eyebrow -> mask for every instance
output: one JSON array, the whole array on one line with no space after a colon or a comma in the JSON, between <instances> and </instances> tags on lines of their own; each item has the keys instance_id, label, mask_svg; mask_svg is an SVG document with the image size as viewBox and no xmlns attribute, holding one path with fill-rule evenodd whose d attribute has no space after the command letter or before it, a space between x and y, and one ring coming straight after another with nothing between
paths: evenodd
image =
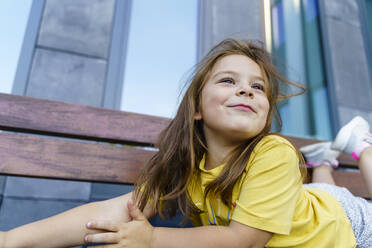
<instances>
[{"instance_id":1,"label":"eyebrow","mask_svg":"<svg viewBox=\"0 0 372 248\"><path fill-rule=\"evenodd\" d=\"M234 71L221 71L219 72L218 72L212 76L212 80L213 79L221 74L232 74L236 76L238 75L238 73ZM252 80L257 80L265 82L263 78L260 76L254 76L253 75Z\"/></svg>"}]
</instances>

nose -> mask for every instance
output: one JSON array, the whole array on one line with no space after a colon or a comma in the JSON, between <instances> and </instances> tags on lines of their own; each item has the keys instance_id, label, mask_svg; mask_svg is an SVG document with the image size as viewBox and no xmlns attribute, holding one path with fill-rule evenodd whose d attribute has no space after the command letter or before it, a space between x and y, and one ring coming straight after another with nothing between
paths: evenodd
<instances>
[{"instance_id":1,"label":"nose","mask_svg":"<svg viewBox=\"0 0 372 248\"><path fill-rule=\"evenodd\" d=\"M254 98L254 95L252 91L248 89L244 88L240 88L239 90L238 88L237 94L238 96L242 96L244 95L252 98L253 96Z\"/></svg>"}]
</instances>

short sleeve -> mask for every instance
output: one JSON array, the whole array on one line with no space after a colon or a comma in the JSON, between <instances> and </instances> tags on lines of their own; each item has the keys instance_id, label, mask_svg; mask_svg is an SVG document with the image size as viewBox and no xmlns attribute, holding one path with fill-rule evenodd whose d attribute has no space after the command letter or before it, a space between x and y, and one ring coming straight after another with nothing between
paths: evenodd
<instances>
[{"instance_id":1,"label":"short sleeve","mask_svg":"<svg viewBox=\"0 0 372 248\"><path fill-rule=\"evenodd\" d=\"M267 136L256 147L247 166L246 176L242 179L240 193L236 203L232 219L240 223L259 229L268 231L274 233L288 235L291 229L292 220L302 183L297 153L292 145L283 138L276 136Z\"/></svg>"}]
</instances>

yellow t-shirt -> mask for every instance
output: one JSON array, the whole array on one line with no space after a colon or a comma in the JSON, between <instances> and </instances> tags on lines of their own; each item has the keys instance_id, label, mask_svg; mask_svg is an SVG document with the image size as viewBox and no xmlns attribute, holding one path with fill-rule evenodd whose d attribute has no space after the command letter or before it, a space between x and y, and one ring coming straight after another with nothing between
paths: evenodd
<instances>
[{"instance_id":1,"label":"yellow t-shirt","mask_svg":"<svg viewBox=\"0 0 372 248\"><path fill-rule=\"evenodd\" d=\"M285 139L276 135L270 135L263 138L254 149L242 177L234 186L232 198L233 206L227 206L222 203L221 199L208 197L204 200L204 191L206 186L219 175L224 165L219 166L211 170L204 169L205 159L200 162L201 175L194 178L188 189L193 202L203 213L192 218L193 224L197 226L204 225L227 225L233 220L251 227L274 233L266 247L306 247L329 248L333 247L342 248L356 247L355 238L348 219L342 207L337 200L328 193L319 189L306 188L302 187L301 175L298 167L299 161L294 147Z\"/></svg>"}]
</instances>

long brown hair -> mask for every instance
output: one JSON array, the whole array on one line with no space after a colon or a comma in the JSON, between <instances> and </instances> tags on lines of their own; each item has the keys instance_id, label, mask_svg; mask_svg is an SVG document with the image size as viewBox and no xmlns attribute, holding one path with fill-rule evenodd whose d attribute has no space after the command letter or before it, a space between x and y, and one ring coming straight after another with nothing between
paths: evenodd
<instances>
[{"instance_id":1,"label":"long brown hair","mask_svg":"<svg viewBox=\"0 0 372 248\"><path fill-rule=\"evenodd\" d=\"M231 152L224 168L219 176L207 186L205 196L210 193L220 195L224 204L230 207L233 188L243 172L250 156L257 143L265 136L269 134L273 119L275 119L280 129L282 124L277 105L279 101L292 96L301 94L306 90L303 86L288 80L279 74L268 52L264 49L263 45L255 42L232 39L225 39L217 45L197 64L191 78L189 86L184 95L175 117L164 130L160 133L157 144L159 150L144 167L137 181L135 191L136 200L141 211L150 200L154 211L164 218L165 214L173 218L178 209L186 218L199 212L198 208L193 204L187 189L193 177L198 175L200 171L198 166L203 156L208 150L203 132L202 121L193 120L199 109L200 98L202 90L211 73L213 67L219 59L229 55L236 54L245 55L257 63L261 69L266 83L269 87L267 94L270 106L266 124L262 131L256 136L248 140ZM300 89L298 93L286 94L282 93L279 88L280 83ZM301 173L305 178L306 169L302 169Z\"/></svg>"}]
</instances>

